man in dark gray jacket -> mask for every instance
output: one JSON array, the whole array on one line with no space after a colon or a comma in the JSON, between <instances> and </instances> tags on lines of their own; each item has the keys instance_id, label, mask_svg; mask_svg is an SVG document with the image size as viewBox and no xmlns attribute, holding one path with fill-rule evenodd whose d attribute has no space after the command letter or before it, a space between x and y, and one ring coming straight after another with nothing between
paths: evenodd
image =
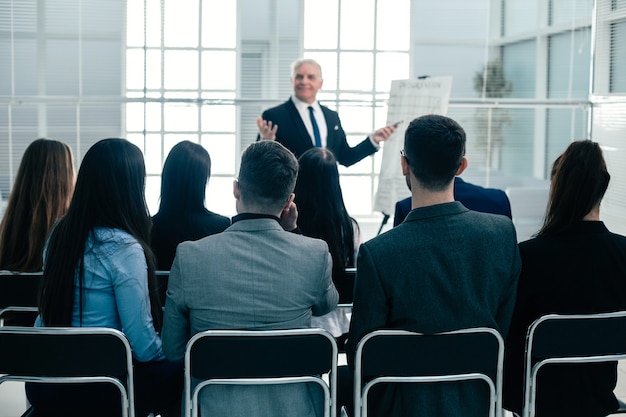
<instances>
[{"instance_id":1,"label":"man in dark gray jacket","mask_svg":"<svg viewBox=\"0 0 626 417\"><path fill-rule=\"evenodd\" d=\"M353 310L349 339L348 360L352 364L356 345L367 333L380 328L402 329L429 334L471 327L491 327L506 336L510 325L521 265L514 227L510 219L504 216L471 211L453 198L453 179L467 167L465 152L465 132L459 124L446 116L428 115L413 120L407 129L401 159L402 170L411 183L413 209L402 224L362 245L359 251ZM486 415L489 393L470 383L456 384L387 386L377 392L377 398L371 400L370 416L473 416Z\"/></svg>"}]
</instances>

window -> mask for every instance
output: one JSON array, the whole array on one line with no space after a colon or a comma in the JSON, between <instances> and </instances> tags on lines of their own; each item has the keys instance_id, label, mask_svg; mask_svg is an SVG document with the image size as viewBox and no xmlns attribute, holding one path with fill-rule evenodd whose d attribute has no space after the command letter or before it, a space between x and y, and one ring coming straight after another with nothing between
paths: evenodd
<instances>
[{"instance_id":1,"label":"window","mask_svg":"<svg viewBox=\"0 0 626 417\"><path fill-rule=\"evenodd\" d=\"M322 67L324 82L322 90L317 98L330 108L338 111L350 145L355 146L372 132L386 124L386 102L392 80L409 78L410 20L411 2L407 0L390 1L372 0L304 0L304 56L318 61ZM348 168L340 167L342 189L348 212L352 215L371 215L381 160L381 151ZM320 22L324 22L324 30L320 30Z\"/></svg>"},{"instance_id":2,"label":"window","mask_svg":"<svg viewBox=\"0 0 626 417\"><path fill-rule=\"evenodd\" d=\"M144 151L148 175L146 196L150 210L154 214L158 209L161 168L171 148L180 141L187 140L203 145L212 157L212 172L207 191L207 206L211 210L228 215L234 212L234 200L228 198L232 193L232 179L235 175L237 152L236 126L237 56L236 48L237 18L237 1L190 0L182 2L174 0L128 0L127 5L127 23L126 76L125 94L129 101L126 105L126 137Z\"/></svg>"}]
</instances>

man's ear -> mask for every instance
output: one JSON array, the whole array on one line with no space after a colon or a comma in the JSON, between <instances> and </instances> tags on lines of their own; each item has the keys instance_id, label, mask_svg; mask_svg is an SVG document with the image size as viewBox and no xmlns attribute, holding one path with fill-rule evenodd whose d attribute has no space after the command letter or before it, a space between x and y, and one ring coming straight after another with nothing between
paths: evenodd
<instances>
[{"instance_id":1,"label":"man's ear","mask_svg":"<svg viewBox=\"0 0 626 417\"><path fill-rule=\"evenodd\" d=\"M233 183L233 194L236 200L239 200L240 198L240 193L238 180L234 180Z\"/></svg>"},{"instance_id":2,"label":"man's ear","mask_svg":"<svg viewBox=\"0 0 626 417\"><path fill-rule=\"evenodd\" d=\"M410 175L410 167L407 162L405 157L401 155L400 157L400 161L403 175L406 176Z\"/></svg>"},{"instance_id":3,"label":"man's ear","mask_svg":"<svg viewBox=\"0 0 626 417\"><path fill-rule=\"evenodd\" d=\"M455 175L458 176L462 174L468 166L468 160L466 156L463 156L460 164Z\"/></svg>"}]
</instances>

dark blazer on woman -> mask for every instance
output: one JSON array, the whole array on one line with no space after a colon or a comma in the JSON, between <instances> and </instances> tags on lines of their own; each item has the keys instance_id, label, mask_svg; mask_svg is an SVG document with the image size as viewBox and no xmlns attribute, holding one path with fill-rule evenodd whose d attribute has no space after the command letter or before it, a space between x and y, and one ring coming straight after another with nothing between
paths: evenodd
<instances>
[{"instance_id":1,"label":"dark blazer on woman","mask_svg":"<svg viewBox=\"0 0 626 417\"><path fill-rule=\"evenodd\" d=\"M207 209L202 212L188 215L158 213L152 218L153 224L151 236L151 247L157 260L157 270L169 271L173 262L178 244L184 241L194 241L213 234L219 233L226 229L230 224L230 218L212 212Z\"/></svg>"},{"instance_id":2,"label":"dark blazer on woman","mask_svg":"<svg viewBox=\"0 0 626 417\"><path fill-rule=\"evenodd\" d=\"M313 147L313 142L291 98L285 102L262 113L262 118L278 126L275 139L294 153L297 158L307 150ZM355 147L349 146L337 112L331 110L325 106L321 106L327 126L327 149L331 150L339 163L348 167L378 150L372 143L368 137ZM257 141L261 136L257 135Z\"/></svg>"},{"instance_id":3,"label":"dark blazer on woman","mask_svg":"<svg viewBox=\"0 0 626 417\"><path fill-rule=\"evenodd\" d=\"M504 404L506 409L521 413L523 399L524 353L527 329L534 320L548 313L579 314L610 312L626 309L626 237L609 232L602 221L581 221L565 233L555 236L542 236L519 243L522 267L512 325L506 342L505 353ZM547 368L539 374L537 400L537 416L576 416L585 417L604 416L617 409L617 403L613 391L616 383L617 363L605 364L575 365L559 365L558 369Z\"/></svg>"}]
</instances>

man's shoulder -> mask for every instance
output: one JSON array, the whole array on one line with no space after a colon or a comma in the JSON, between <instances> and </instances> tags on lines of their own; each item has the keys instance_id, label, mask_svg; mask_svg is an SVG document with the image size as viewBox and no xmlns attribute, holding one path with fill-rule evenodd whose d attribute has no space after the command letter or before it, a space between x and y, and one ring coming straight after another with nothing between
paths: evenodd
<instances>
[{"instance_id":1,"label":"man's shoulder","mask_svg":"<svg viewBox=\"0 0 626 417\"><path fill-rule=\"evenodd\" d=\"M469 209L488 213L501 214L511 218L511 211L510 202L505 191L497 188L488 188L460 180L455 180L455 199L461 202Z\"/></svg>"},{"instance_id":2,"label":"man's shoulder","mask_svg":"<svg viewBox=\"0 0 626 417\"><path fill-rule=\"evenodd\" d=\"M185 241L178 244L177 252L181 254L188 252L202 251L212 246L219 246L222 244L220 242L225 238L224 233L225 232L221 232L200 238L201 239L195 240Z\"/></svg>"},{"instance_id":3,"label":"man's shoulder","mask_svg":"<svg viewBox=\"0 0 626 417\"><path fill-rule=\"evenodd\" d=\"M466 222L480 225L480 227L486 228L503 229L514 228L512 221L510 218L504 215L495 213L488 212L484 212L473 210L469 210L464 217Z\"/></svg>"},{"instance_id":4,"label":"man's shoulder","mask_svg":"<svg viewBox=\"0 0 626 417\"><path fill-rule=\"evenodd\" d=\"M278 114L286 112L288 108L293 107L294 107L294 105L290 98L287 100L275 106L269 108L264 111L263 114L264 116L270 114Z\"/></svg>"},{"instance_id":5,"label":"man's shoulder","mask_svg":"<svg viewBox=\"0 0 626 417\"><path fill-rule=\"evenodd\" d=\"M338 113L334 110L333 110L328 107L324 105L320 102L320 107L325 117L329 117L330 116L339 118L338 117Z\"/></svg>"},{"instance_id":6,"label":"man's shoulder","mask_svg":"<svg viewBox=\"0 0 626 417\"><path fill-rule=\"evenodd\" d=\"M373 253L380 253L389 250L394 253L396 246L402 246L406 243L406 239L414 235L414 233L411 228L399 227L403 225L398 225L381 234L378 235L362 243L362 246L366 247Z\"/></svg>"},{"instance_id":7,"label":"man's shoulder","mask_svg":"<svg viewBox=\"0 0 626 417\"><path fill-rule=\"evenodd\" d=\"M287 232L282 236L294 246L310 247L320 251L328 251L328 244L324 240L317 238L310 237L300 234Z\"/></svg>"},{"instance_id":8,"label":"man's shoulder","mask_svg":"<svg viewBox=\"0 0 626 417\"><path fill-rule=\"evenodd\" d=\"M458 189L461 191L463 191L481 194L485 194L507 198L505 191L501 189L485 187L459 179L455 182L455 190Z\"/></svg>"}]
</instances>

